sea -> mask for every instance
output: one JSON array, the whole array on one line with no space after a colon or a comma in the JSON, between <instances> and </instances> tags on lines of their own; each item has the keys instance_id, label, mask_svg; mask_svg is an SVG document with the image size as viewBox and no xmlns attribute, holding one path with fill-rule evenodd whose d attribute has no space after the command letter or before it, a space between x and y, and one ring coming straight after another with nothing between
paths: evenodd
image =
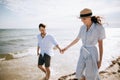
<instances>
[{"instance_id":1,"label":"sea","mask_svg":"<svg viewBox=\"0 0 120 80\"><path fill-rule=\"evenodd\" d=\"M19 55L16 57L20 58L24 56L28 56L30 55L37 56L36 50L37 44L37 35L40 34L39 30L37 29L0 29L0 54L6 54L11 53L15 55ZM80 48L82 44L80 39L80 41L72 47L66 51L65 52L64 54L59 54L61 53L57 50L54 50L55 55L53 56L52 57L52 65L51 69L54 74L52 74L53 76L57 75L61 75L68 74L74 72L75 72L76 67L77 63L80 53ZM106 27L105 26L106 35L106 39L104 39L103 44L104 51L103 54L103 58L102 65L100 69L100 71L106 69L111 63L111 61L115 59L119 56L120 56L120 28ZM60 47L63 48L65 47L71 42L75 39L78 34L79 30L79 28L59 28L61 29L55 28L49 28L48 30L47 28L47 33L52 34L56 39L59 44Z\"/></svg>"}]
</instances>

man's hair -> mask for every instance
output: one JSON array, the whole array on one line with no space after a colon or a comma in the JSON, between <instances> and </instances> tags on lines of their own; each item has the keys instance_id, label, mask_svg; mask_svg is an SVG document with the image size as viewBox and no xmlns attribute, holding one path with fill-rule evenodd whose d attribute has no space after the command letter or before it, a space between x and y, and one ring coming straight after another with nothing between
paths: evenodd
<instances>
[{"instance_id":1,"label":"man's hair","mask_svg":"<svg viewBox=\"0 0 120 80\"><path fill-rule=\"evenodd\" d=\"M39 30L40 28L40 27L47 28L45 27L47 26L42 23L39 24Z\"/></svg>"}]
</instances>

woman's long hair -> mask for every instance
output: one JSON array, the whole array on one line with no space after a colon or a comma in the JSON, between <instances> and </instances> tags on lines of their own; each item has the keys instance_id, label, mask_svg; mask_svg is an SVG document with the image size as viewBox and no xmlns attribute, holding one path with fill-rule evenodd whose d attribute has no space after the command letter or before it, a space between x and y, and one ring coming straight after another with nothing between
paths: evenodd
<instances>
[{"instance_id":1,"label":"woman's long hair","mask_svg":"<svg viewBox=\"0 0 120 80\"><path fill-rule=\"evenodd\" d=\"M91 19L92 22L96 24L97 23L101 25L102 25L101 18L103 17L97 16L92 16Z\"/></svg>"}]
</instances>

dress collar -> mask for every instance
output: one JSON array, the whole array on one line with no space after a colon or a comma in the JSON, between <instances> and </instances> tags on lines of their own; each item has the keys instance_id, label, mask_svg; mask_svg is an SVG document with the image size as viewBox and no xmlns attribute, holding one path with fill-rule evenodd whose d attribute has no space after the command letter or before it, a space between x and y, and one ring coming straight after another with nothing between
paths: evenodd
<instances>
[{"instance_id":1,"label":"dress collar","mask_svg":"<svg viewBox=\"0 0 120 80\"><path fill-rule=\"evenodd\" d=\"M85 25L86 32L89 32L89 31L93 30L93 29L95 25L93 22L91 26L88 30L88 31L87 30L87 26Z\"/></svg>"}]
</instances>

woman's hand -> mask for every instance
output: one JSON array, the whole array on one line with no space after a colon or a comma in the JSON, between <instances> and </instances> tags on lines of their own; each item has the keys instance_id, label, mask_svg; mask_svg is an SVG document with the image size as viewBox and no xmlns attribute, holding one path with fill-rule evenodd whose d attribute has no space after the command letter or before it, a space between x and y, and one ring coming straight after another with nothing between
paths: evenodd
<instances>
[{"instance_id":1,"label":"woman's hand","mask_svg":"<svg viewBox=\"0 0 120 80\"><path fill-rule=\"evenodd\" d=\"M98 66L98 70L101 66L101 61L98 61L97 64Z\"/></svg>"}]
</instances>

